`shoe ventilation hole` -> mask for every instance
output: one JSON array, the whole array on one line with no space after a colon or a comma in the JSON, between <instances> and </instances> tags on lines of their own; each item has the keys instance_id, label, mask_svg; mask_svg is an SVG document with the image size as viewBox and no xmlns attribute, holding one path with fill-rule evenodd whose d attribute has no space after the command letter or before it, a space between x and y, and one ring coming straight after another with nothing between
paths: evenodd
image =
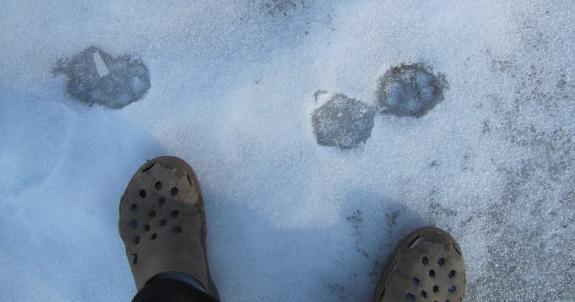
<instances>
[{"instance_id":1,"label":"shoe ventilation hole","mask_svg":"<svg viewBox=\"0 0 575 302\"><path fill-rule=\"evenodd\" d=\"M420 280L419 279L414 277L411 281L412 285L417 286L421 285L420 284Z\"/></svg>"},{"instance_id":2,"label":"shoe ventilation hole","mask_svg":"<svg viewBox=\"0 0 575 302\"><path fill-rule=\"evenodd\" d=\"M450 293L454 293L456 290L456 286L452 285L454 286L449 287L448 290Z\"/></svg>"},{"instance_id":3,"label":"shoe ventilation hole","mask_svg":"<svg viewBox=\"0 0 575 302\"><path fill-rule=\"evenodd\" d=\"M145 224L144 229L146 232L150 231L151 228L150 225L146 225Z\"/></svg>"},{"instance_id":4,"label":"shoe ventilation hole","mask_svg":"<svg viewBox=\"0 0 575 302\"><path fill-rule=\"evenodd\" d=\"M141 198L145 198L146 196L146 191L142 189L142 190L139 191L139 195Z\"/></svg>"},{"instance_id":5,"label":"shoe ventilation hole","mask_svg":"<svg viewBox=\"0 0 575 302\"><path fill-rule=\"evenodd\" d=\"M440 258L439 258L437 262L439 266L440 265L441 266L445 264L446 260L442 257Z\"/></svg>"},{"instance_id":6,"label":"shoe ventilation hole","mask_svg":"<svg viewBox=\"0 0 575 302\"><path fill-rule=\"evenodd\" d=\"M456 273L456 271L454 270L452 270L448 273L448 277L451 278L455 277Z\"/></svg>"},{"instance_id":7,"label":"shoe ventilation hole","mask_svg":"<svg viewBox=\"0 0 575 302\"><path fill-rule=\"evenodd\" d=\"M139 209L138 205L134 204L131 205L131 210L134 212L138 212L139 210Z\"/></svg>"},{"instance_id":8,"label":"shoe ventilation hole","mask_svg":"<svg viewBox=\"0 0 575 302\"><path fill-rule=\"evenodd\" d=\"M160 226L164 226L168 223L167 222L165 219L160 221Z\"/></svg>"},{"instance_id":9,"label":"shoe ventilation hole","mask_svg":"<svg viewBox=\"0 0 575 302\"><path fill-rule=\"evenodd\" d=\"M132 254L132 264L135 265L137 264L137 254Z\"/></svg>"},{"instance_id":10,"label":"shoe ventilation hole","mask_svg":"<svg viewBox=\"0 0 575 302\"><path fill-rule=\"evenodd\" d=\"M139 226L139 222L136 220L132 220L130 224L132 228L137 229Z\"/></svg>"},{"instance_id":11,"label":"shoe ventilation hole","mask_svg":"<svg viewBox=\"0 0 575 302\"><path fill-rule=\"evenodd\" d=\"M424 298L427 298L427 292L425 291L421 291L420 295Z\"/></svg>"},{"instance_id":12,"label":"shoe ventilation hole","mask_svg":"<svg viewBox=\"0 0 575 302\"><path fill-rule=\"evenodd\" d=\"M169 194L172 196L176 196L178 193L178 188L176 187L174 187L170 189Z\"/></svg>"},{"instance_id":13,"label":"shoe ventilation hole","mask_svg":"<svg viewBox=\"0 0 575 302\"><path fill-rule=\"evenodd\" d=\"M151 212L150 210L149 216L152 218L156 217L156 213L153 209Z\"/></svg>"},{"instance_id":14,"label":"shoe ventilation hole","mask_svg":"<svg viewBox=\"0 0 575 302\"><path fill-rule=\"evenodd\" d=\"M154 240L157 238L157 234L155 233L151 235L151 239Z\"/></svg>"},{"instance_id":15,"label":"shoe ventilation hole","mask_svg":"<svg viewBox=\"0 0 575 302\"><path fill-rule=\"evenodd\" d=\"M412 249L416 247L420 240L419 241L420 237L419 236L417 237L410 243L409 248L410 249Z\"/></svg>"},{"instance_id":16,"label":"shoe ventilation hole","mask_svg":"<svg viewBox=\"0 0 575 302\"><path fill-rule=\"evenodd\" d=\"M179 211L175 210L177 211L173 211L172 214L172 218L178 218L179 214Z\"/></svg>"},{"instance_id":17,"label":"shoe ventilation hole","mask_svg":"<svg viewBox=\"0 0 575 302\"><path fill-rule=\"evenodd\" d=\"M408 301L415 301L415 296L413 294L409 293L408 292L405 296L405 300Z\"/></svg>"},{"instance_id":18,"label":"shoe ventilation hole","mask_svg":"<svg viewBox=\"0 0 575 302\"><path fill-rule=\"evenodd\" d=\"M141 239L140 236L136 236L134 242L137 244L139 244Z\"/></svg>"},{"instance_id":19,"label":"shoe ventilation hole","mask_svg":"<svg viewBox=\"0 0 575 302\"><path fill-rule=\"evenodd\" d=\"M162 189L162 184L159 180L157 183L156 181L155 188L155 189L159 191L160 190Z\"/></svg>"},{"instance_id":20,"label":"shoe ventilation hole","mask_svg":"<svg viewBox=\"0 0 575 302\"><path fill-rule=\"evenodd\" d=\"M429 269L429 275L430 277L434 277L435 276L435 272L432 268L430 271Z\"/></svg>"},{"instance_id":21,"label":"shoe ventilation hole","mask_svg":"<svg viewBox=\"0 0 575 302\"><path fill-rule=\"evenodd\" d=\"M427 265L429 262L429 258L427 257L423 257L422 259L422 263L423 265Z\"/></svg>"},{"instance_id":22,"label":"shoe ventilation hole","mask_svg":"<svg viewBox=\"0 0 575 302\"><path fill-rule=\"evenodd\" d=\"M158 204L160 205L164 205L166 201L167 200L163 197L160 197L158 200Z\"/></svg>"},{"instance_id":23,"label":"shoe ventilation hole","mask_svg":"<svg viewBox=\"0 0 575 302\"><path fill-rule=\"evenodd\" d=\"M439 291L439 287L436 285L434 285L433 288L433 292L436 293Z\"/></svg>"},{"instance_id":24,"label":"shoe ventilation hole","mask_svg":"<svg viewBox=\"0 0 575 302\"><path fill-rule=\"evenodd\" d=\"M175 233L180 233L182 232L182 228L180 227L175 227L171 230Z\"/></svg>"}]
</instances>

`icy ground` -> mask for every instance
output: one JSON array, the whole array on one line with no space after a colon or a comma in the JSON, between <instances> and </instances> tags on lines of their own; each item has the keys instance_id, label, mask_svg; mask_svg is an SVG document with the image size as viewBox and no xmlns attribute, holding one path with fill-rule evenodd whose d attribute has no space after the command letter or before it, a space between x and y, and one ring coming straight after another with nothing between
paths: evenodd
<instances>
[{"instance_id":1,"label":"icy ground","mask_svg":"<svg viewBox=\"0 0 575 302\"><path fill-rule=\"evenodd\" d=\"M369 301L386 259L401 237L418 226L432 225L449 230L459 242L466 258L468 282L466 301L572 301L575 290L575 2L571 0L335 1L282 0L214 1L104 1L6 0L0 2L0 264L0 301L129 301L136 292L117 228L119 199L131 175L146 159L167 154L182 157L196 169L205 195L208 226L208 250L212 274L224 301ZM339 94L354 102L321 116L335 144L320 144L311 116ZM68 85L72 72L79 72L99 89L72 91ZM394 73L403 65L430 68L418 75ZM436 77L445 79L442 91L436 90ZM412 102L416 97L429 103Z\"/></svg>"}]
</instances>

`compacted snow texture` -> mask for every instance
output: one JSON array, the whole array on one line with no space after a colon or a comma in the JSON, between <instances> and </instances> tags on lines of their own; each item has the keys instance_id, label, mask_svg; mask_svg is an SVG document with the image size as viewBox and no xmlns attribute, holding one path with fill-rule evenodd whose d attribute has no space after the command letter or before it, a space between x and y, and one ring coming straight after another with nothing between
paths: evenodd
<instances>
[{"instance_id":1,"label":"compacted snow texture","mask_svg":"<svg viewBox=\"0 0 575 302\"><path fill-rule=\"evenodd\" d=\"M162 155L177 155L190 163L198 174L206 203L209 259L213 277L223 301L369 301L385 262L399 240L414 228L430 224L448 230L460 243L466 260L468 286L465 301L569 301L575 291L575 122L575 1L467 1L326 1L289 0L215 1L84 1L23 0L0 2L0 244L0 301L129 301L136 292L117 227L119 199L134 171L148 159ZM326 124L336 130L320 139L318 127Z\"/></svg>"}]
</instances>

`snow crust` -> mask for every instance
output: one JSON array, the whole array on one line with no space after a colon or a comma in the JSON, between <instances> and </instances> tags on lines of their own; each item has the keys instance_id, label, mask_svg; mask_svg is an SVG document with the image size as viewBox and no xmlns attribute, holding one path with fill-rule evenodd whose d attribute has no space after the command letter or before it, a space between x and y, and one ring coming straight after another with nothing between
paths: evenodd
<instances>
[{"instance_id":1,"label":"snow crust","mask_svg":"<svg viewBox=\"0 0 575 302\"><path fill-rule=\"evenodd\" d=\"M148 159L162 155L176 155L188 161L198 174L206 202L209 259L213 278L224 301L369 301L385 262L399 240L417 226L432 225L448 230L461 244L467 265L468 291L465 301L569 301L575 291L575 122L575 1L520 0L516 1L327 1L265 0L243 1L85 1L23 0L0 2L0 250L0 301L129 301L136 292L117 227L118 201L133 172ZM318 90L332 95L341 93L375 107L379 80L392 66L421 63L444 75L449 83L442 101L420 118L376 114L370 138L351 150L319 145L313 131L312 118ZM92 45L115 58L127 55L144 63L149 71L151 87L142 98L118 110L79 102L66 92L66 78L51 73L60 58L71 58Z\"/></svg>"}]
</instances>

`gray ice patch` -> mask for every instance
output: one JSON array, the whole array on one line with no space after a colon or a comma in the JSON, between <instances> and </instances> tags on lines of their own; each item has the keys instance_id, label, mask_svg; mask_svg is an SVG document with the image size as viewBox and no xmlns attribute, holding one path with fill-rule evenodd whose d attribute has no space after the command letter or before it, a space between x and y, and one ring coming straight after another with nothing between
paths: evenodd
<instances>
[{"instance_id":1,"label":"gray ice patch","mask_svg":"<svg viewBox=\"0 0 575 302\"><path fill-rule=\"evenodd\" d=\"M74 98L90 106L94 104L99 104L112 109L120 109L131 103L140 99L150 89L150 75L146 66L139 60L134 60L128 55L113 58L108 54L96 47L93 46L86 49L72 58L59 61L57 66L53 72L57 74L64 74L68 77L67 91Z\"/></svg>"},{"instance_id":2,"label":"gray ice patch","mask_svg":"<svg viewBox=\"0 0 575 302\"><path fill-rule=\"evenodd\" d=\"M371 135L371 131L374 125L374 117L375 113L372 108L355 99L349 98L343 94L335 94L332 98L319 108L315 109L312 115L312 120L314 131L318 144L325 146L336 146L342 149L348 149L355 148L361 142L365 142Z\"/></svg>"},{"instance_id":3,"label":"gray ice patch","mask_svg":"<svg viewBox=\"0 0 575 302\"><path fill-rule=\"evenodd\" d=\"M443 90L448 88L446 80L442 74L435 75L421 64L415 64L407 65L401 64L400 66L391 68L381 77L377 94L377 102L378 110L382 113L392 114L401 117L409 116L418 118L424 115L438 103L443 100Z\"/></svg>"}]
</instances>

